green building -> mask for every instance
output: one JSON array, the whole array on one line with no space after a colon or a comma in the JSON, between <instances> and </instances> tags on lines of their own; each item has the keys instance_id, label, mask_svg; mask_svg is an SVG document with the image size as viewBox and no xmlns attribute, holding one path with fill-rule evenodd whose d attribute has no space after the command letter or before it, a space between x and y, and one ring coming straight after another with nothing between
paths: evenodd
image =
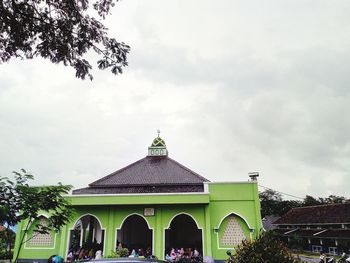
<instances>
[{"instance_id":1,"label":"green building","mask_svg":"<svg viewBox=\"0 0 350 263\"><path fill-rule=\"evenodd\" d=\"M253 180L242 182L211 182L169 157L165 142L158 136L149 148L147 156L90 184L85 188L75 190L66 198L70 200L75 209L75 215L71 222L58 232L53 231L49 234L39 234L30 239L21 250L19 257L20 261L37 261L46 260L50 256L55 254L66 258L69 250L91 245L98 246L104 257L110 256L119 245L124 248L148 250L160 259L164 259L171 248L183 248L187 251L196 249L204 256L210 256L218 260L227 258L226 251L235 248L243 239L254 239L262 228L257 182L253 175ZM16 240L15 250L18 249L19 240L22 236L21 229L28 222L23 222L19 225ZM39 219L44 225L48 215L44 214ZM33 229L36 222L32 222ZM32 233L28 232L29 238Z\"/></svg>"}]
</instances>

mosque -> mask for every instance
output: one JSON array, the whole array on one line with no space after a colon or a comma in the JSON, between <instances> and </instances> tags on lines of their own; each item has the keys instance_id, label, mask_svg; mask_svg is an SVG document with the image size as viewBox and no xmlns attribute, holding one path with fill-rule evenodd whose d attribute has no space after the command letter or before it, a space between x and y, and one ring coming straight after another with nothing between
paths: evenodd
<instances>
[{"instance_id":1,"label":"mosque","mask_svg":"<svg viewBox=\"0 0 350 263\"><path fill-rule=\"evenodd\" d=\"M49 234L39 234L32 237L21 250L18 262L38 261L46 261L52 255L59 255L66 258L70 250L93 244L98 246L104 257L112 256L118 247L133 249L143 249L160 259L164 259L167 253L173 248L183 248L187 251L197 249L202 256L210 256L218 260L227 259L226 251L234 248L245 239L254 239L262 229L257 181L255 176L251 176L250 180L239 182L211 182L168 156L168 150L164 141L158 135L148 149L147 156L90 184L85 188L73 190L72 194L67 196L75 210L74 218L58 232L53 231ZM22 227L27 222L22 222L18 228L15 250L17 249ZM48 215L44 214L39 219L44 225ZM36 222L32 222L31 231L27 234L31 235Z\"/></svg>"}]
</instances>

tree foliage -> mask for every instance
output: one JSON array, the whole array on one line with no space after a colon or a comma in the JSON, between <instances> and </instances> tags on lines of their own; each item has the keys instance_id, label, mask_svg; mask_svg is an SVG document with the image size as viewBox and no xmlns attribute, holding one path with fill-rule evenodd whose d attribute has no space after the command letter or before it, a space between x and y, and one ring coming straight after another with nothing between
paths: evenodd
<instances>
[{"instance_id":1,"label":"tree foliage","mask_svg":"<svg viewBox=\"0 0 350 263\"><path fill-rule=\"evenodd\" d=\"M34 179L34 177L23 169L20 172L14 172L14 181L6 177L0 177L0 209L3 213L0 213L0 223L9 229L17 225L19 222L24 221L23 234L20 241L19 248L15 256L16 260L22 247L22 245L30 239L25 240L26 234L29 230L30 225L34 220L38 220L42 212L46 212L49 216L47 225L43 225L39 223L35 225L34 233L48 234L52 230L58 230L69 221L73 211L69 203L62 195L67 194L72 187L60 184L55 186L35 187L29 186L28 181Z\"/></svg>"},{"instance_id":2,"label":"tree foliage","mask_svg":"<svg viewBox=\"0 0 350 263\"><path fill-rule=\"evenodd\" d=\"M253 241L246 240L241 243L238 247L235 254L231 255L227 263L240 263L244 262L255 263L292 263L297 262L293 257L286 247L284 246L282 242L277 239L271 231L261 233L257 239Z\"/></svg>"},{"instance_id":3,"label":"tree foliage","mask_svg":"<svg viewBox=\"0 0 350 263\"><path fill-rule=\"evenodd\" d=\"M5 259L11 259L12 257L12 252L9 248L9 244L11 248L12 247L14 243L15 239L15 233L10 229L6 228L0 230L0 260Z\"/></svg>"},{"instance_id":4,"label":"tree foliage","mask_svg":"<svg viewBox=\"0 0 350 263\"><path fill-rule=\"evenodd\" d=\"M283 200L281 194L273 190L269 189L268 189L259 194L260 198L261 206L261 213L262 217L264 217L268 215L273 215L280 216L282 215L292 208L301 206L301 202L293 200Z\"/></svg>"},{"instance_id":5,"label":"tree foliage","mask_svg":"<svg viewBox=\"0 0 350 263\"><path fill-rule=\"evenodd\" d=\"M122 73L123 66L127 66L127 55L131 47L108 36L107 29L101 21L109 14L111 9L118 0L96 0L91 3L87 0L0 0L0 63L8 61L14 57L30 59L39 56L48 59L54 63L63 63L64 65L73 67L76 72L76 77L83 79L87 76L92 80L92 75L90 71L92 67L89 61L85 58L88 51L91 50L95 51L99 57L97 64L99 69L110 69L113 74L117 74Z\"/></svg>"}]
</instances>

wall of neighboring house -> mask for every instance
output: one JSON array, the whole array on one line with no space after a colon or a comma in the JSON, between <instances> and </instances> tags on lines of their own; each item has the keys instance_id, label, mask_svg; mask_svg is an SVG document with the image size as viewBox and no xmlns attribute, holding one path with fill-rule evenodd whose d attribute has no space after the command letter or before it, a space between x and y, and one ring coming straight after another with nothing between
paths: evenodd
<instances>
[{"instance_id":1,"label":"wall of neighboring house","mask_svg":"<svg viewBox=\"0 0 350 263\"><path fill-rule=\"evenodd\" d=\"M329 254L338 255L342 254L343 252L348 253L350 252L350 224L325 224L323 225L309 225L287 226L279 226L274 230L280 237L280 238L288 247L293 248L299 247L306 251L314 252L315 253L324 252ZM335 236L334 232L338 232L339 236ZM293 231L293 229L299 229L300 231ZM302 236L299 232L303 232ZM304 233L309 231L309 234Z\"/></svg>"}]
</instances>

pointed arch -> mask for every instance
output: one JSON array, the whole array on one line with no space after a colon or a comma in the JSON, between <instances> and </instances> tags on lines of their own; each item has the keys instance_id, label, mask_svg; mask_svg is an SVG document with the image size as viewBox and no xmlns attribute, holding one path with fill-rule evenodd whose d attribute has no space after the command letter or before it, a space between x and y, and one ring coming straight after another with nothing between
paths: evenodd
<instances>
[{"instance_id":1,"label":"pointed arch","mask_svg":"<svg viewBox=\"0 0 350 263\"><path fill-rule=\"evenodd\" d=\"M130 214L126 216L125 216L120 225L118 229L121 229L124 223L129 217L133 216L137 215L135 216L139 216L141 217L145 220L149 229L153 229L150 226L150 225L146 217L143 215L139 213L132 213Z\"/></svg>"},{"instance_id":2,"label":"pointed arch","mask_svg":"<svg viewBox=\"0 0 350 263\"><path fill-rule=\"evenodd\" d=\"M188 213L184 212L182 212L175 214L169 221L169 222L166 229L169 229L172 222L177 216L184 215L191 217L195 223L198 229L202 229L199 225L196 219L195 218L195 217Z\"/></svg>"},{"instance_id":3,"label":"pointed arch","mask_svg":"<svg viewBox=\"0 0 350 263\"><path fill-rule=\"evenodd\" d=\"M34 232L35 226L33 226L34 223L38 221L42 225L47 225L48 219L49 221L49 216L43 213L38 215L39 216L35 219L31 219L28 229L30 231L25 234L25 240L27 240L28 241L24 243L24 248L27 249L55 249L56 240L57 234L54 230L50 230L49 233L45 234ZM22 229L23 231L26 229Z\"/></svg>"},{"instance_id":4,"label":"pointed arch","mask_svg":"<svg viewBox=\"0 0 350 263\"><path fill-rule=\"evenodd\" d=\"M230 212L223 217L220 221L218 226L214 228L217 238L217 243L218 249L234 249L234 247L248 237L252 240L252 233L255 229L251 228L248 222L244 217L239 214L235 212Z\"/></svg>"},{"instance_id":5,"label":"pointed arch","mask_svg":"<svg viewBox=\"0 0 350 263\"><path fill-rule=\"evenodd\" d=\"M85 244L94 244L93 246L98 246L98 249L101 249L104 253L105 249L106 228L104 228L101 221L97 215L90 213L86 213L79 216L75 221L71 228L68 229L67 248L65 255L68 255L69 251L76 248L81 247ZM81 223L80 231L76 231L80 221ZM87 220L84 225L83 219ZM96 240L97 244L98 245L94 242Z\"/></svg>"},{"instance_id":6,"label":"pointed arch","mask_svg":"<svg viewBox=\"0 0 350 263\"><path fill-rule=\"evenodd\" d=\"M118 228L116 228L115 235L115 244L114 249L116 249L119 241L123 246L128 248L130 253L132 249L142 249L145 251L151 248L151 253L154 254L154 239L153 235L154 231L147 219L144 215L137 213L131 213L124 217L120 224Z\"/></svg>"},{"instance_id":7,"label":"pointed arch","mask_svg":"<svg viewBox=\"0 0 350 263\"><path fill-rule=\"evenodd\" d=\"M179 247L195 249L199 250L200 254L204 255L204 247L203 243L204 237L203 228L199 226L197 221L194 216L185 212L181 212L176 214L170 219L168 224L166 228L164 228L164 256L169 251L171 247Z\"/></svg>"}]
</instances>

